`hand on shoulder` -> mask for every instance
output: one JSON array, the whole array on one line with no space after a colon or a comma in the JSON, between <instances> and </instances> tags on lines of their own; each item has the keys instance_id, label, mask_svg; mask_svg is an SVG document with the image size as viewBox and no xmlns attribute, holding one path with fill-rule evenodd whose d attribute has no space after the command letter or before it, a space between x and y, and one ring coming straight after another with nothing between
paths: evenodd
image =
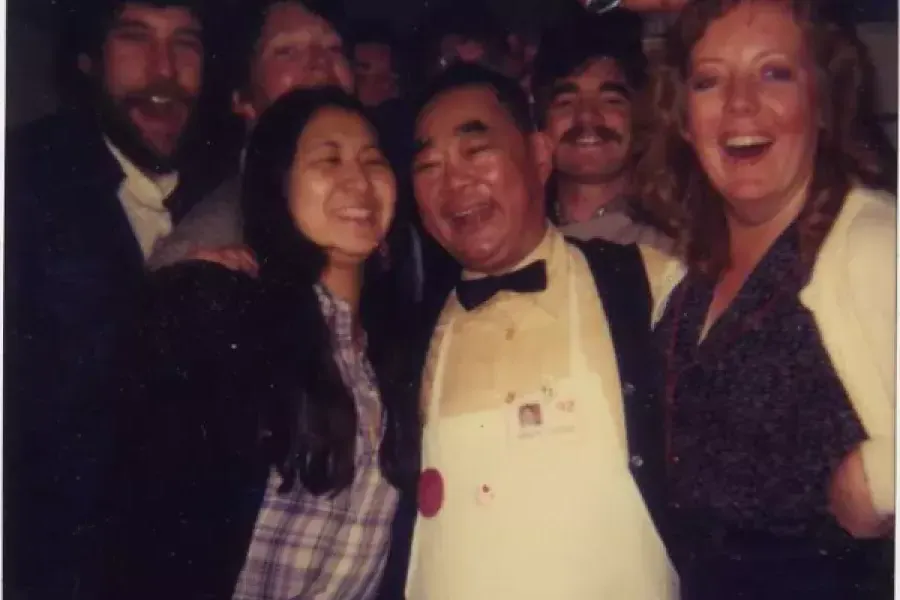
<instances>
[{"instance_id":1,"label":"hand on shoulder","mask_svg":"<svg viewBox=\"0 0 900 600\"><path fill-rule=\"evenodd\" d=\"M188 251L184 259L185 261L198 260L215 263L231 270L244 273L252 277L257 277L259 268L255 257L251 249L244 245L232 245L215 248L195 247Z\"/></svg>"}]
</instances>

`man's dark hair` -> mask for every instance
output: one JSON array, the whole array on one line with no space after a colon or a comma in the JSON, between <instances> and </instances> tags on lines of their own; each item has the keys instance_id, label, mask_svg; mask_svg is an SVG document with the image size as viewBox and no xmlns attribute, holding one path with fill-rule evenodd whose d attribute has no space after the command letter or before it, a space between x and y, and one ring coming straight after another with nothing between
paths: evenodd
<instances>
[{"instance_id":1,"label":"man's dark hair","mask_svg":"<svg viewBox=\"0 0 900 600\"><path fill-rule=\"evenodd\" d=\"M348 39L344 41L352 48L361 44L379 44L388 46L394 49L399 45L399 38L389 24L383 21L377 20L361 20L353 22L350 29Z\"/></svg>"},{"instance_id":2,"label":"man's dark hair","mask_svg":"<svg viewBox=\"0 0 900 600\"><path fill-rule=\"evenodd\" d=\"M83 52L94 59L99 56L108 33L111 26L126 4L134 4L160 8L184 8L192 12L205 28L208 15L208 2L204 0L95 0L90 2L83 0L71 0L60 5L68 46L66 50L72 52L73 56Z\"/></svg>"},{"instance_id":3,"label":"man's dark hair","mask_svg":"<svg viewBox=\"0 0 900 600\"><path fill-rule=\"evenodd\" d=\"M391 68L398 77L401 91L409 88L411 69L407 56L410 52L403 38L395 33L393 29L388 23L378 20L366 20L364 21L356 21L350 26L345 44L349 54L353 55L356 46L364 44L376 44L388 46L391 50Z\"/></svg>"},{"instance_id":4,"label":"man's dark hair","mask_svg":"<svg viewBox=\"0 0 900 600\"><path fill-rule=\"evenodd\" d=\"M486 87L494 94L498 101L509 113L519 130L524 134L534 132L534 126L530 112L528 99L521 87L517 82L490 69L476 64L466 63L459 63L451 66L432 80L426 88L416 105L417 117L437 97L453 90L469 87Z\"/></svg>"},{"instance_id":5,"label":"man's dark hair","mask_svg":"<svg viewBox=\"0 0 900 600\"><path fill-rule=\"evenodd\" d=\"M84 77L77 65L78 55L85 54L93 61L98 61L111 26L127 4L134 4L162 8L184 8L190 11L201 24L206 58L215 51L210 48L209 3L205 0L65 0L56 5L61 25L61 33L58 37L55 49L55 68L58 90L65 104L72 103L78 104L89 98L89 92L86 88Z\"/></svg>"},{"instance_id":6,"label":"man's dark hair","mask_svg":"<svg viewBox=\"0 0 900 600\"><path fill-rule=\"evenodd\" d=\"M647 61L642 44L642 19L636 14L621 9L598 15L593 15L585 12L546 33L542 39L539 53L535 60L532 86L537 106L537 115L542 121L553 85L559 80L574 74L592 59L607 58L614 60L621 70L629 87L636 90L643 88L647 79Z\"/></svg>"},{"instance_id":7,"label":"man's dark hair","mask_svg":"<svg viewBox=\"0 0 900 600\"><path fill-rule=\"evenodd\" d=\"M269 13L276 4L297 4L307 11L326 20L345 41L344 47L346 52L347 29L345 16L336 5L342 4L333 0L239 0L231 17L234 26L231 37L230 59L228 61L231 69L232 89L242 89L250 82L252 66L257 46Z\"/></svg>"}]
</instances>

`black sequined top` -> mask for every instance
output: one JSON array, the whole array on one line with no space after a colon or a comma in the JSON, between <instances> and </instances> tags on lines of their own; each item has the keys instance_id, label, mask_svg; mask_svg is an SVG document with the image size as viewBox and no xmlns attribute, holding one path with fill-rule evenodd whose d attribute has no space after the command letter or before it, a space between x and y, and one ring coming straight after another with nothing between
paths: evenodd
<instances>
[{"instance_id":1,"label":"black sequined top","mask_svg":"<svg viewBox=\"0 0 900 600\"><path fill-rule=\"evenodd\" d=\"M841 460L867 437L824 348L813 314L800 303L799 294L811 274L799 260L797 228L791 227L779 238L702 341L700 335L713 293L713 282L690 273L673 292L655 335L666 353L666 375L669 529L666 540L682 579L682 599L709 598L854 598L860 584L870 580L871 556L841 530L828 511L827 489L832 473ZM841 579L837 584L822 568Z\"/></svg>"}]
</instances>

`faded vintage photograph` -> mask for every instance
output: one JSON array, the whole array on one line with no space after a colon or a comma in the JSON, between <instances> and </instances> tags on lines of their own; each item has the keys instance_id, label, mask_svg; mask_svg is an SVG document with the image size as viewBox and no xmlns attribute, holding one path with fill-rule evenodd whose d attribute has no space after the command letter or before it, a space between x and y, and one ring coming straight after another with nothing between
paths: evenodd
<instances>
[{"instance_id":1,"label":"faded vintage photograph","mask_svg":"<svg viewBox=\"0 0 900 600\"><path fill-rule=\"evenodd\" d=\"M897 2L886 0L8 0L6 28L2 592L12 600L885 600L894 594L897 447Z\"/></svg>"}]
</instances>

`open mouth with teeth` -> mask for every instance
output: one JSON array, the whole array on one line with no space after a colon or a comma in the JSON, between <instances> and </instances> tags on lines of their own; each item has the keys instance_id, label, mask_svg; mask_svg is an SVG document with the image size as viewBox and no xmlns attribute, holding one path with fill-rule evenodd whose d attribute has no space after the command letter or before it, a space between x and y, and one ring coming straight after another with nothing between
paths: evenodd
<instances>
[{"instance_id":1,"label":"open mouth with teeth","mask_svg":"<svg viewBox=\"0 0 900 600\"><path fill-rule=\"evenodd\" d=\"M483 202L474 205L470 205L463 208L457 209L449 213L449 219L450 223L455 230L465 233L476 229L481 225L492 217L494 213L494 205L490 202Z\"/></svg>"},{"instance_id":2,"label":"open mouth with teeth","mask_svg":"<svg viewBox=\"0 0 900 600\"><path fill-rule=\"evenodd\" d=\"M726 136L720 143L724 153L730 158L734 160L754 160L760 158L770 149L775 140L769 136L757 135Z\"/></svg>"},{"instance_id":3,"label":"open mouth with teeth","mask_svg":"<svg viewBox=\"0 0 900 600\"><path fill-rule=\"evenodd\" d=\"M152 95L137 103L136 107L142 116L149 120L170 123L174 125L180 123L183 119L186 113L186 107L182 101L171 96L165 95Z\"/></svg>"},{"instance_id":4,"label":"open mouth with teeth","mask_svg":"<svg viewBox=\"0 0 900 600\"><path fill-rule=\"evenodd\" d=\"M592 135L587 135L585 136L581 136L575 140L574 145L577 147L591 147L598 146L604 143L604 140L598 136Z\"/></svg>"},{"instance_id":5,"label":"open mouth with teeth","mask_svg":"<svg viewBox=\"0 0 900 600\"><path fill-rule=\"evenodd\" d=\"M377 211L366 207L347 207L337 210L336 214L339 219L358 225L369 227L374 227L378 221L377 216Z\"/></svg>"},{"instance_id":6,"label":"open mouth with teeth","mask_svg":"<svg viewBox=\"0 0 900 600\"><path fill-rule=\"evenodd\" d=\"M594 149L602 147L611 142L616 141L616 140L605 136L592 134L584 134L573 140L569 141L569 145L577 149Z\"/></svg>"}]
</instances>

